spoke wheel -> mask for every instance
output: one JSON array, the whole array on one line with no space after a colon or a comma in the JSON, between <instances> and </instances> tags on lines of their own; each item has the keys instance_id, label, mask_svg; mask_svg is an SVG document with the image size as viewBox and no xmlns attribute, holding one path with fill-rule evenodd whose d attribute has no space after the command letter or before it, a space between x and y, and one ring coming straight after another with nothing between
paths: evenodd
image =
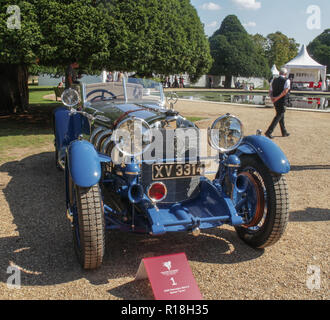
<instances>
[{"instance_id":1,"label":"spoke wheel","mask_svg":"<svg viewBox=\"0 0 330 320\"><path fill-rule=\"evenodd\" d=\"M249 182L248 193L247 191L248 203L252 211L247 212L244 205L239 213L245 217L246 222L244 225L235 227L240 238L248 244L254 247L263 248L274 244L280 239L284 232L288 221L289 209L289 203L287 183L283 175L270 172L269 170L257 156L246 156L241 158L241 168L238 173L247 177Z\"/></svg>"},{"instance_id":2,"label":"spoke wheel","mask_svg":"<svg viewBox=\"0 0 330 320\"><path fill-rule=\"evenodd\" d=\"M245 211L245 217L246 223L242 226L246 228L257 226L260 223L264 216L265 208L265 197L263 187L260 181L254 174L247 172L241 172L237 177L243 176L247 179L248 183L246 192L245 193L246 201L245 206L240 210ZM246 199L252 199L249 201Z\"/></svg>"}]
</instances>

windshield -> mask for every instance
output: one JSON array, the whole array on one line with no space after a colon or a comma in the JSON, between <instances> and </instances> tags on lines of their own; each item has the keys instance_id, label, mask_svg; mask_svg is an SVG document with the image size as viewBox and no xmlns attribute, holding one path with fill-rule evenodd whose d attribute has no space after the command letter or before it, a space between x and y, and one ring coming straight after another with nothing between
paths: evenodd
<instances>
[{"instance_id":1,"label":"windshield","mask_svg":"<svg viewBox=\"0 0 330 320\"><path fill-rule=\"evenodd\" d=\"M125 79L124 77L123 81L87 84L82 85L83 102L88 102L111 101L115 103L126 103L130 102L139 103L155 103L163 105L165 103L163 91L161 83L152 80L136 78L131 78Z\"/></svg>"}]
</instances>

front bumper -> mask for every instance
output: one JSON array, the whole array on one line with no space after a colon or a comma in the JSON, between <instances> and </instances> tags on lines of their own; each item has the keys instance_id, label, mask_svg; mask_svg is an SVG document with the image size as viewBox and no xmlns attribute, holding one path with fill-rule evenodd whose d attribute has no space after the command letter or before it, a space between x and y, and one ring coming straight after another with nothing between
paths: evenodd
<instances>
[{"instance_id":1,"label":"front bumper","mask_svg":"<svg viewBox=\"0 0 330 320\"><path fill-rule=\"evenodd\" d=\"M151 227L151 234L158 235L168 232L191 231L197 228L202 229L213 228L221 225L225 223L232 225L239 225L243 224L243 220L241 216L239 216L230 198L226 197L207 179L203 179L200 183L200 192L198 196L192 199L169 205L161 205L158 207L147 208L147 213Z\"/></svg>"}]
</instances>

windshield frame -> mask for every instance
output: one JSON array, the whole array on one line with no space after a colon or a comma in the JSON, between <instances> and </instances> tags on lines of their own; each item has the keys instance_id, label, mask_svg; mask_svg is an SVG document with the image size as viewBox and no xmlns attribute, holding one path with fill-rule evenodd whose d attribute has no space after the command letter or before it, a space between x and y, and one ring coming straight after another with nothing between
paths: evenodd
<instances>
[{"instance_id":1,"label":"windshield frame","mask_svg":"<svg viewBox=\"0 0 330 320\"><path fill-rule=\"evenodd\" d=\"M156 104L164 107L166 101L162 83L153 80L140 78L126 78L124 77L121 82L123 91L119 96L123 96L123 99L118 100L114 98L109 97L102 99L96 100L95 102L106 102L110 101L115 104L131 103L148 104ZM158 98L156 99L134 99L129 97L128 90L128 84L133 84L142 85L142 90L146 90L155 89L155 91L158 94L153 96ZM84 106L87 106L94 103L94 101L87 99L88 91L88 85L94 85L94 91L98 89L97 84L100 84L99 88L102 90L106 87L106 84L119 84L115 82L97 82L88 84L86 83L81 83L80 87L81 95L81 100Z\"/></svg>"}]
</instances>

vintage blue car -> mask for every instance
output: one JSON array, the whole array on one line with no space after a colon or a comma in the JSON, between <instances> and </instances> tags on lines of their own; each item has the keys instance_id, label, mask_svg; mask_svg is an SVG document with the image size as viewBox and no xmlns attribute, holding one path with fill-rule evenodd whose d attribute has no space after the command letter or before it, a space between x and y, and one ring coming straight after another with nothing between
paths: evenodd
<instances>
[{"instance_id":1,"label":"vintage blue car","mask_svg":"<svg viewBox=\"0 0 330 320\"><path fill-rule=\"evenodd\" d=\"M202 229L215 228L225 223L234 226L239 237L252 247L261 248L274 244L283 235L288 219L289 201L285 175L290 169L289 161L277 145L257 131L256 135L244 136L242 122L236 117L229 114L221 115L208 130L199 129L197 125L180 115L174 108L174 97L166 98L161 84L150 80L125 77L122 82L112 82L89 84L82 84L78 87L65 90L62 96L63 105L54 111L55 154L56 166L65 171L67 216L72 226L75 251L83 268L92 269L99 267L102 263L105 247L105 231L117 229L126 232L144 233L156 236L169 232L190 232L197 237Z\"/></svg>"}]
</instances>

